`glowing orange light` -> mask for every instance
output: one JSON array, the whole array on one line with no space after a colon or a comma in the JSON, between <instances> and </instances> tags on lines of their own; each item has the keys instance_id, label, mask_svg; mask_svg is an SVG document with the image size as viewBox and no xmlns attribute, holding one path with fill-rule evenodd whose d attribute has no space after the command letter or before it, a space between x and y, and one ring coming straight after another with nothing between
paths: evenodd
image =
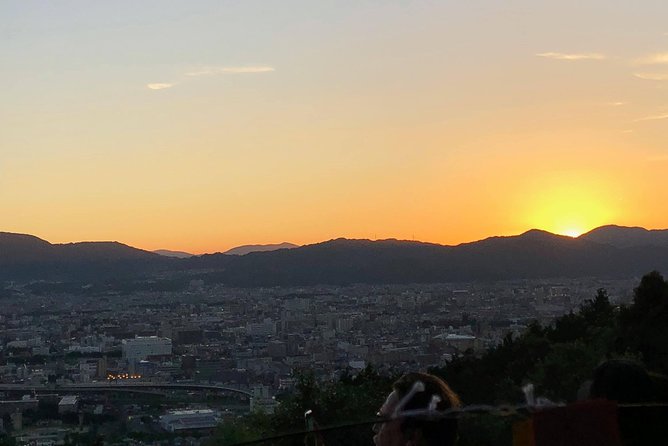
<instances>
[{"instance_id":1,"label":"glowing orange light","mask_svg":"<svg viewBox=\"0 0 668 446\"><path fill-rule=\"evenodd\" d=\"M543 179L540 183L533 185L534 193L526 201L528 226L546 230L557 234L576 237L593 228L614 222L618 214L618 205L610 191L614 190L607 178L592 178L576 172L556 174L552 177Z\"/></svg>"},{"instance_id":2,"label":"glowing orange light","mask_svg":"<svg viewBox=\"0 0 668 446\"><path fill-rule=\"evenodd\" d=\"M570 237L575 238L579 237L584 231L578 228L570 228L565 230L562 234Z\"/></svg>"}]
</instances>

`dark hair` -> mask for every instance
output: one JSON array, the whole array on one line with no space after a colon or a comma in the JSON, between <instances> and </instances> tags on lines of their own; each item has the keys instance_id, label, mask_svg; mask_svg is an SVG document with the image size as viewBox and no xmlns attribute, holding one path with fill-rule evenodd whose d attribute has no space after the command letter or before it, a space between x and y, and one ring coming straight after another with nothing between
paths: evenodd
<instances>
[{"instance_id":1,"label":"dark hair","mask_svg":"<svg viewBox=\"0 0 668 446\"><path fill-rule=\"evenodd\" d=\"M650 373L639 363L628 360L617 359L607 361L597 367L594 372L590 393L591 398L604 398L621 403L642 403L660 401L665 397L664 389L665 377ZM632 445L663 444L659 439L665 439L666 433L665 423L666 417L666 408L647 406L644 407L618 407L619 421L619 428L623 444Z\"/></svg>"},{"instance_id":2,"label":"dark hair","mask_svg":"<svg viewBox=\"0 0 668 446\"><path fill-rule=\"evenodd\" d=\"M594 372L592 384L590 390L590 396L594 398L604 398L622 403L637 403L651 401L654 397L653 383L646 369L641 365L633 361L627 360L617 359L607 361L597 367Z\"/></svg>"},{"instance_id":3,"label":"dark hair","mask_svg":"<svg viewBox=\"0 0 668 446\"><path fill-rule=\"evenodd\" d=\"M425 391L416 393L401 410L412 410L427 409L431 401L433 395L439 396L441 400L436 407L439 411L460 407L461 403L459 398L446 382L436 376L424 373L410 373L401 377L393 384L393 388L400 400L409 393L415 382L420 381L424 384ZM435 420L431 420L421 417L409 417L404 420L401 426L402 433L410 435L419 429L426 445L431 446L449 446L454 445L457 439L457 418L443 418Z\"/></svg>"}]
</instances>

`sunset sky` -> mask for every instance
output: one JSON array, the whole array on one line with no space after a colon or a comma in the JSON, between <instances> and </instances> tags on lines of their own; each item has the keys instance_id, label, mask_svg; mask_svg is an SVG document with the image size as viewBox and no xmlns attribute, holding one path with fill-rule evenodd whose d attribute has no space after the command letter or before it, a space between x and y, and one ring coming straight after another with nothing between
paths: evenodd
<instances>
[{"instance_id":1,"label":"sunset sky","mask_svg":"<svg viewBox=\"0 0 668 446\"><path fill-rule=\"evenodd\" d=\"M51 241L116 240L145 249L169 248L198 253L220 251L240 244L289 242L306 244L338 237L412 239L451 244L538 228L573 235L608 223L668 228L668 3L664 0L634 2L580 1L222 1L18 1L0 0L0 231L29 233Z\"/></svg>"}]
</instances>

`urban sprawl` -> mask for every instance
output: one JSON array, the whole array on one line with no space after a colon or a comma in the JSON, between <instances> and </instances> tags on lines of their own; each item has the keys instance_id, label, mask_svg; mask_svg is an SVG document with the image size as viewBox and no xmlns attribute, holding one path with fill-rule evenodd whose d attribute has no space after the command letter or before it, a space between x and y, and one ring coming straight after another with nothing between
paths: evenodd
<instances>
[{"instance_id":1,"label":"urban sprawl","mask_svg":"<svg viewBox=\"0 0 668 446\"><path fill-rule=\"evenodd\" d=\"M413 371L446 364L450 359L465 352L479 353L499 343L506 335L520 333L531 320L546 324L594 297L598 288L606 288L613 304L630 302L635 280L561 279L494 283L329 286L281 288L232 288L208 285L193 279L187 291L173 292L98 293L94 295L35 292L28 285L6 284L13 297L0 299L0 431L11 435L17 444L63 444L68 436L85 433L94 428L112 442L130 433L165 434L165 439L150 444L201 444L214 427L229 418L254 411L272 412L278 403L274 396L294 390L298 370L308 369L320 380L335 380L343 374L353 375L370 365L378 370ZM121 444L149 444L125 438Z\"/></svg>"}]
</instances>

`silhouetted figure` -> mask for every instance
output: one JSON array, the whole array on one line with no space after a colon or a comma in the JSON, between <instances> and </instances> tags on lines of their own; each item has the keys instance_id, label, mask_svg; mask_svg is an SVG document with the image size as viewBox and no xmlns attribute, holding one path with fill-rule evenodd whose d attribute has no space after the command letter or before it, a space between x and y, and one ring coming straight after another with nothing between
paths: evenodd
<instances>
[{"instance_id":1,"label":"silhouetted figure","mask_svg":"<svg viewBox=\"0 0 668 446\"><path fill-rule=\"evenodd\" d=\"M646 370L639 364L629 360L609 360L597 367L594 372L590 392L590 398L603 398L615 401L619 403L636 403L652 401L655 397L652 380Z\"/></svg>"},{"instance_id":2,"label":"silhouetted figure","mask_svg":"<svg viewBox=\"0 0 668 446\"><path fill-rule=\"evenodd\" d=\"M374 425L374 442L376 446L453 446L457 440L457 420L453 418L430 419L425 416L409 416ZM443 380L433 375L422 373L410 373L402 377L393 384L393 390L388 396L378 414L383 417L389 417L393 415L402 401L412 392L416 382L421 382L424 386L424 390L416 392L400 407L400 412L427 409L435 403L435 409L441 411L451 408L457 408L461 404L459 398Z\"/></svg>"},{"instance_id":3,"label":"silhouetted figure","mask_svg":"<svg viewBox=\"0 0 668 446\"><path fill-rule=\"evenodd\" d=\"M590 398L602 398L614 401L620 404L631 404L652 403L658 401L665 400L665 395L661 395L659 387L644 367L636 362L628 360L609 360L597 367L594 372L590 392ZM668 440L668 431L665 425L668 418L668 412L665 408L651 407L620 407L618 411L619 415L619 427L624 446L663 444Z\"/></svg>"}]
</instances>

